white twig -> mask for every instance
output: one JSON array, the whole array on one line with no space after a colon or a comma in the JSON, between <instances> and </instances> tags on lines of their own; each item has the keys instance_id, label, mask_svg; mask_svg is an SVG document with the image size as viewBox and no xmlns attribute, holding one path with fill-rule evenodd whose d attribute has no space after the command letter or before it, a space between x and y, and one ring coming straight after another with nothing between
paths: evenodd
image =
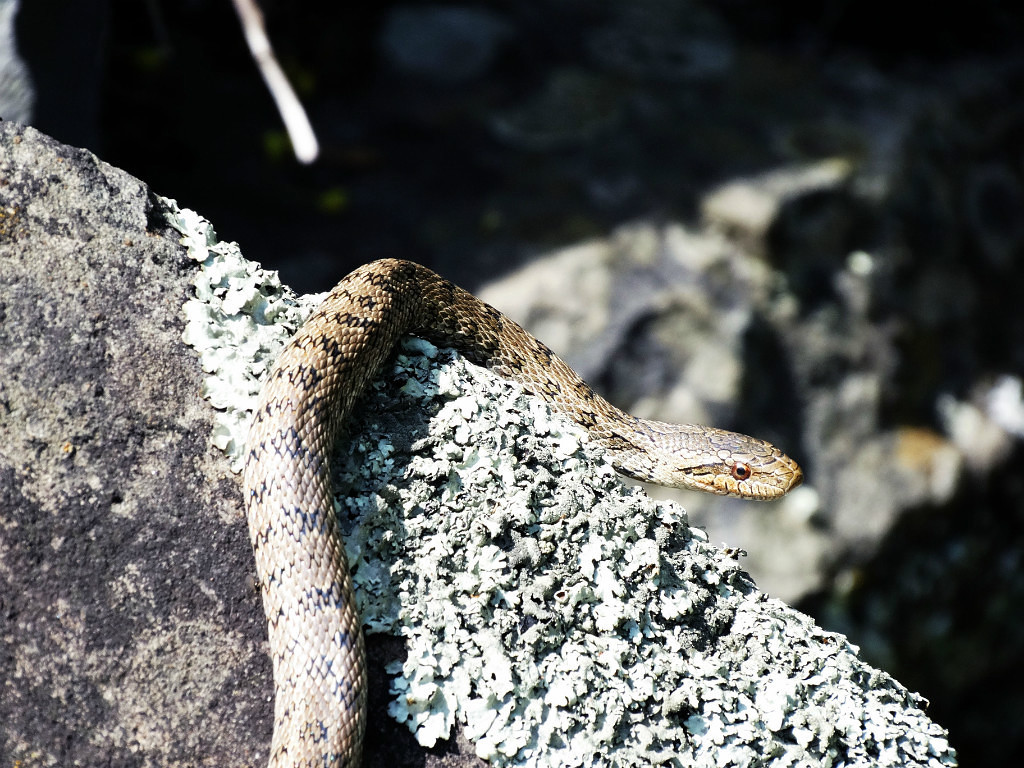
<instances>
[{"instance_id":1,"label":"white twig","mask_svg":"<svg viewBox=\"0 0 1024 768\"><path fill-rule=\"evenodd\" d=\"M308 164L316 159L319 151L318 143L305 111L275 57L264 26L262 13L254 0L232 0L241 22L247 44L278 109L290 138L296 157L300 162Z\"/></svg>"}]
</instances>

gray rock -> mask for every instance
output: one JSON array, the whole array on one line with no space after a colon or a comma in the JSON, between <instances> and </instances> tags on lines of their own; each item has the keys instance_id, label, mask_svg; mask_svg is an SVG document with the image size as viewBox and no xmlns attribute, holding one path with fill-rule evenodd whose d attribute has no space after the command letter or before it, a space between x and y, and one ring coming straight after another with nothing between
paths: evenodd
<instances>
[{"instance_id":1,"label":"gray rock","mask_svg":"<svg viewBox=\"0 0 1024 768\"><path fill-rule=\"evenodd\" d=\"M31 122L35 97L31 76L24 62L18 53L16 42L15 23L21 0L0 0L0 118L20 122Z\"/></svg>"},{"instance_id":2,"label":"gray rock","mask_svg":"<svg viewBox=\"0 0 1024 768\"><path fill-rule=\"evenodd\" d=\"M265 632L237 482L228 472L226 459L208 449L212 411L199 394L203 378L195 355L180 342L184 321L180 308L190 292L190 268L176 234L156 214L154 197L144 184L83 151L64 146L30 128L7 122L0 124L0 594L0 752L11 765L252 765L261 762L271 725L267 689L271 666L263 650Z\"/></svg>"}]
</instances>

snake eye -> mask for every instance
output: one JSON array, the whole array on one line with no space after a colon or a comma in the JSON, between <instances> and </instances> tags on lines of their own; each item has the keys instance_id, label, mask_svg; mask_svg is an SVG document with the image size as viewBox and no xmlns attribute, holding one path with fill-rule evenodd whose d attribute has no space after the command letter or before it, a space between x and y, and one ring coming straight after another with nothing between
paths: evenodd
<instances>
[{"instance_id":1,"label":"snake eye","mask_svg":"<svg viewBox=\"0 0 1024 768\"><path fill-rule=\"evenodd\" d=\"M752 474L751 468L746 463L738 462L732 467L731 475L738 481L744 481L749 479Z\"/></svg>"}]
</instances>

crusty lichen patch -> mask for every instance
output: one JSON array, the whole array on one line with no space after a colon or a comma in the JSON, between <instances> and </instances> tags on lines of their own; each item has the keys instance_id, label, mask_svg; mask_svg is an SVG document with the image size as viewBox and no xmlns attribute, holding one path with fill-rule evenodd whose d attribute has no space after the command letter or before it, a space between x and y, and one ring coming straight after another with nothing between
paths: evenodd
<instances>
[{"instance_id":1,"label":"crusty lichen patch","mask_svg":"<svg viewBox=\"0 0 1024 768\"><path fill-rule=\"evenodd\" d=\"M200 264L193 277L195 294L183 307L187 323L182 339L198 352L206 378L204 394L216 409L217 425L211 438L213 444L228 455L236 472L241 470L243 450L251 412L255 406L262 382L280 351L322 298L315 295L300 297L281 283L277 272L265 270L243 257L236 243L219 241L210 222L189 209L179 209L175 201L161 197L166 221L181 234L189 256Z\"/></svg>"},{"instance_id":2,"label":"crusty lichen patch","mask_svg":"<svg viewBox=\"0 0 1024 768\"><path fill-rule=\"evenodd\" d=\"M533 766L954 765L943 730L924 716L921 699L861 661L842 636L824 633L808 618L757 592L733 559L708 544L701 531L687 527L685 512L624 485L581 432L511 385L447 352L416 340L377 383L352 431L360 437L342 445L338 479L352 523L349 554L372 627L405 636L409 657L394 668L392 716L409 723L425 746L447 736L454 721L462 722L479 755L495 764ZM395 424L410 424L426 412L411 441L392 441Z\"/></svg>"},{"instance_id":3,"label":"crusty lichen patch","mask_svg":"<svg viewBox=\"0 0 1024 768\"><path fill-rule=\"evenodd\" d=\"M757 592L736 562L687 525L685 512L624 485L579 430L509 383L425 342L411 340L385 369L353 419L338 456L336 480L350 560L367 629L404 635L408 659L394 667L392 715L410 726L425 746L448 736L454 722L461 722L480 756L500 766L705 766L956 765L943 730L924 716L921 698L861 661L843 637L822 632L808 618ZM217 442L238 457L260 377L307 310L270 276L243 261L235 248L217 243L208 226L192 213L173 210L170 214L203 266L195 281L202 307L190 307L187 337L202 352L211 400L225 411Z\"/></svg>"}]
</instances>

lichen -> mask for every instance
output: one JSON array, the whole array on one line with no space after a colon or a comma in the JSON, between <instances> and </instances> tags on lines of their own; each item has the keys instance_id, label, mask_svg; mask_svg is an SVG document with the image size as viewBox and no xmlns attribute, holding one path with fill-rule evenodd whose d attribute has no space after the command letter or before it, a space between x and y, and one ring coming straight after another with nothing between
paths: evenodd
<instances>
[{"instance_id":1,"label":"lichen","mask_svg":"<svg viewBox=\"0 0 1024 768\"><path fill-rule=\"evenodd\" d=\"M236 242L220 242L210 222L189 209L179 209L175 201L161 197L165 221L180 234L188 256L200 264L193 274L194 295L182 307L187 321L182 340L197 351L206 376L203 394L215 409L217 423L210 440L230 458L233 471L240 471L248 424L263 380L280 351L322 297L315 295L300 297L281 283L277 272L265 270L244 258Z\"/></svg>"},{"instance_id":2,"label":"lichen","mask_svg":"<svg viewBox=\"0 0 1024 768\"><path fill-rule=\"evenodd\" d=\"M407 660L393 665L391 716L409 724L425 747L449 735L452 724L461 721L479 756L499 766L955 765L944 731L923 715L922 699L859 660L843 636L823 632L807 617L758 592L732 558L708 544L701 531L687 527L685 512L624 485L584 434L509 383L425 342L413 340L374 387L351 431L360 437L342 446L337 480L349 525L349 553L371 630L400 634L407 640ZM395 443L396 424L414 425L411 437Z\"/></svg>"},{"instance_id":3,"label":"lichen","mask_svg":"<svg viewBox=\"0 0 1024 768\"><path fill-rule=\"evenodd\" d=\"M391 716L409 725L422 745L432 745L460 722L481 757L501 766L753 766L956 765L944 731L922 713L923 699L860 660L843 637L821 631L809 618L759 593L729 554L710 545L702 531L688 527L685 511L624 484L583 432L510 383L424 341L410 340L388 364L350 421L335 464L338 504L366 629L405 637L407 659L393 664ZM240 260L237 248L217 243L211 229L194 214L172 208L170 214L202 266L196 291L204 306L191 308L186 338L201 349L211 398L225 413L220 440L237 457L260 375L303 316L304 307L266 273Z\"/></svg>"}]
</instances>

